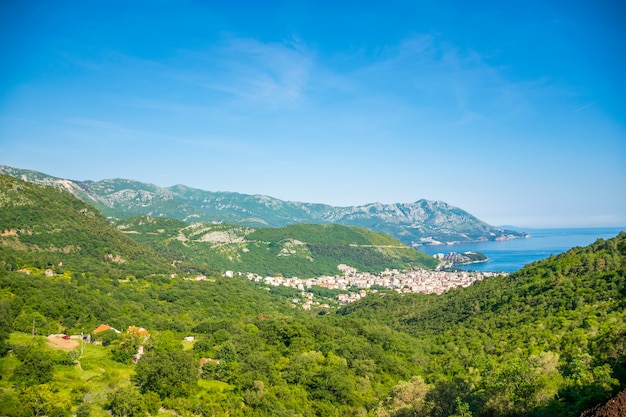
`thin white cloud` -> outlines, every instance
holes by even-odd
[[[580,107],[573,111],[576,113],[584,110],[596,104],[596,102],[592,102]]]
[[[199,137],[192,137],[176,136],[169,134],[142,131],[129,128],[116,123],[96,119],[84,118],[71,118],[66,120],[67,124],[98,131],[104,131],[117,137],[132,137],[136,139],[149,137],[153,144],[171,144],[175,143],[184,146],[186,150],[189,147],[204,151],[208,150],[243,155],[258,155],[264,153],[264,149],[248,141],[243,141],[239,138],[210,135]],[[74,132],[74,138],[93,138],[92,134],[85,137],[86,133]]]
[[[188,69],[174,70],[171,75],[180,81],[186,82],[255,103],[273,106],[292,104],[304,97],[310,80],[310,73],[314,64],[312,55],[298,39],[282,43],[267,43],[252,39],[242,38],[229,38],[207,51],[184,51],[178,63],[185,63]]]
[[[93,59],[81,57],[75,53],[73,53],[63,50],[59,50],[58,54],[62,60],[64,60],[67,64],[72,65],[83,70],[90,71],[101,71],[102,67],[101,63],[97,62]]]
[[[381,49],[371,63],[355,70],[353,76],[361,80],[361,84],[370,84],[382,91],[393,90],[395,95],[420,107],[426,107],[445,112],[455,113],[467,122],[466,114],[482,115],[480,119],[492,112],[497,112],[499,116],[520,114],[523,109],[531,107],[523,84],[507,79],[502,68],[489,64],[487,59],[477,51],[465,49],[432,35],[412,34],[395,45]]]
[[[127,130],[120,125],[115,123],[94,119],[86,118],[70,118],[65,121],[70,124],[80,126],[94,128],[116,130],[120,131]]]
[[[188,114],[209,114],[214,113],[218,110],[218,106],[200,105],[190,104],[183,102],[167,99],[117,95],[115,98],[120,105],[133,108],[162,111],[167,113]]]
[[[476,121],[482,121],[487,120],[485,116],[481,114],[469,111],[465,113],[461,115],[461,116],[458,120],[453,123],[454,126],[461,126],[470,124]]]
[[[496,118],[517,117],[532,111],[529,84],[510,80],[504,75],[506,70],[490,64],[479,52],[462,48],[431,34],[412,34],[393,45],[380,47],[376,49],[353,51],[343,58],[335,56],[318,56],[303,42],[296,38],[281,42],[264,42],[256,39],[228,36],[216,44],[205,49],[181,50],[175,52],[161,63],[107,51],[104,56],[114,68],[128,68],[135,73],[154,79],[155,84],[167,86],[174,82],[182,83],[181,88],[198,89],[196,94],[172,95],[173,88],[155,89],[154,96],[120,102],[125,105],[174,113],[223,115],[245,114],[240,111],[244,107],[247,115],[252,111],[273,111],[305,104],[325,102],[326,97],[356,99],[355,104],[383,100],[386,106],[406,106],[435,112],[453,123],[465,124]],[[539,81],[533,88],[542,88]]]

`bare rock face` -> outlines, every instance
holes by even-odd
[[[626,389],[623,390],[614,397],[610,399],[605,403],[594,407],[581,413],[580,417],[622,417],[626,416]]]

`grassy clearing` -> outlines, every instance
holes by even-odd
[[[134,366],[120,363],[113,360],[108,348],[89,344],[85,344],[83,353],[74,365],[64,365],[59,363],[55,365],[53,381],[49,384],[55,393],[55,397],[58,402],[68,404],[76,404],[85,401],[95,405],[92,409],[92,416],[106,416],[107,414],[102,410],[108,394],[116,388],[131,383],[131,377],[134,373]],[[41,344],[46,347],[57,361],[69,353],[63,349],[54,349],[47,344],[47,338],[40,336],[33,337],[29,334],[13,332],[10,337],[9,342],[14,346],[24,346],[34,344]],[[0,374],[5,375],[11,375],[20,362],[14,354],[10,354],[0,359]],[[0,390],[7,392],[14,390],[14,381],[10,378],[0,378]],[[81,352],[80,346],[74,351]]]
[[[202,391],[211,392],[219,392],[232,391],[235,387],[227,383],[220,381],[214,380],[210,380],[198,379],[198,385]]]
[[[26,345],[40,341],[39,343],[46,343],[48,339],[44,336],[32,336],[31,334],[19,332],[12,332],[9,338],[9,344],[14,345]]]

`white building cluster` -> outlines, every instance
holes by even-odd
[[[306,291],[314,286],[337,290],[346,290],[346,294],[340,294],[335,298],[342,304],[354,302],[366,296],[368,290],[373,292],[379,289],[389,289],[401,293],[441,294],[453,288],[460,287],[466,287],[477,281],[497,276],[504,273],[488,272],[460,271],[452,272],[420,269],[407,271],[391,270],[387,269],[379,274],[372,274],[365,272],[359,272],[354,268],[344,265],[338,265],[339,270],[343,272],[343,275],[323,276],[316,278],[301,279],[296,277],[287,278],[279,276],[272,276],[264,277],[252,273],[242,274],[251,281],[262,282],[270,286],[285,286],[297,289],[303,292],[305,300],[302,304],[304,309],[309,309],[313,303],[313,293]],[[228,271],[226,276],[233,276],[232,272]]]

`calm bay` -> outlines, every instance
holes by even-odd
[[[494,241],[463,243],[451,245],[423,246],[417,248],[428,254],[455,252],[460,253],[467,251],[480,252],[490,258],[487,262],[461,266],[459,268],[468,270],[514,272],[528,264],[548,257],[552,255],[557,255],[577,246],[587,246],[600,238],[607,239],[614,237],[622,231],[626,231],[626,227],[611,227],[607,228],[571,228],[521,229],[532,236],[525,239],[515,239],[504,241]]]

